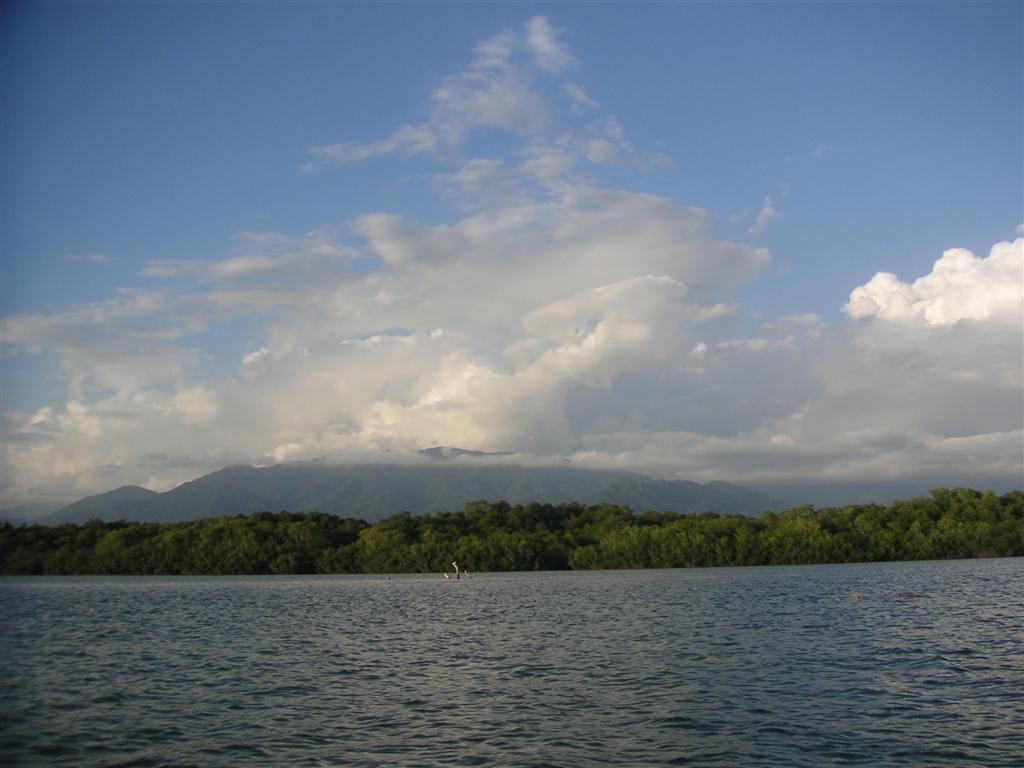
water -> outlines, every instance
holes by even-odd
[[[391,766],[894,765],[1022,766],[1024,750],[1024,559],[916,563],[657,571],[480,575],[446,583],[439,576],[190,578],[0,578],[0,757],[6,765],[133,766]]]

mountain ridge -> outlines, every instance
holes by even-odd
[[[460,510],[467,503],[476,500],[555,503],[576,502],[587,504],[612,503],[632,507],[635,511],[716,512],[758,515],[766,509],[783,509],[783,502],[756,490],[721,482],[701,484],[689,481],[659,480],[629,471],[501,464],[470,465],[439,461],[427,466],[390,464],[330,465],[318,462],[272,465],[267,467],[237,466],[225,467],[161,493],[130,485],[84,498],[36,521],[43,524],[82,523],[91,519],[148,522],[175,522],[264,511],[317,511],[374,522],[405,510],[417,515]]]

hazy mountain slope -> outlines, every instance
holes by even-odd
[[[420,514],[459,510],[468,502],[481,499],[521,504],[529,501],[598,503],[605,502],[627,505],[637,511],[652,510],[686,512],[720,511],[755,515],[768,508],[777,509],[782,505],[768,495],[724,483],[697,484],[690,482],[655,480],[635,473],[558,467],[431,465],[424,466],[370,465],[333,466],[313,463],[281,465],[262,468],[230,467],[202,477],[162,494],[147,492],[128,499],[118,496],[124,489],[82,500],[59,511],[45,522],[84,521],[92,518],[171,522],[265,510],[318,511],[375,521],[405,510]]]
[[[897,500],[929,495],[931,489],[960,487],[991,490],[999,495],[1015,490],[1024,490],[1024,477],[1012,478],[981,475],[974,473],[944,473],[940,474],[924,474],[867,483],[848,482],[783,484],[758,484],[758,490],[779,499],[788,507],[810,504],[817,507],[840,506],[855,504],[889,504]]]
[[[113,520],[120,519],[113,511],[124,505],[131,505],[158,496],[156,492],[137,486],[124,486],[105,493],[89,496],[64,507],[51,514],[39,519],[38,522],[52,525],[68,522],[82,522],[91,519]]]
[[[66,505],[58,503],[30,502],[0,509],[0,519],[13,525],[32,524],[37,520],[47,516],[64,507]]]
[[[613,483],[600,491],[599,497],[582,499],[590,503],[600,501],[626,505],[639,512],[653,510],[661,511],[714,512],[737,514],[758,514],[766,509],[779,510],[782,505],[777,500],[757,491],[721,482],[702,484],[686,481],[657,480],[639,476],[634,476]]]

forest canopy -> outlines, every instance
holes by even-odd
[[[320,513],[267,512],[170,524],[93,521],[83,525],[0,527],[0,573],[7,575],[118,574],[314,574],[444,572],[454,560],[475,571],[704,567],[1024,556],[1024,492],[1014,491],[1000,496],[968,489],[940,490],[923,497],[882,505],[871,504],[817,509],[806,506],[755,518],[718,514],[637,513],[616,505],[468,503],[462,511],[423,516],[400,513],[373,525]]]

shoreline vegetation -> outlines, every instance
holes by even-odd
[[[802,564],[1024,556],[1024,491],[1014,491],[1001,495],[961,488],[933,490],[931,495],[885,505],[870,504],[816,509],[805,505],[781,513],[765,512],[759,518],[720,514],[637,513],[617,505],[468,503],[462,511],[420,516],[403,512],[374,524],[320,513],[261,512],[242,516],[208,518],[182,523],[91,522],[53,527],[0,525],[0,575],[245,575],[268,574],[443,573],[454,559],[474,571],[566,570]]]

